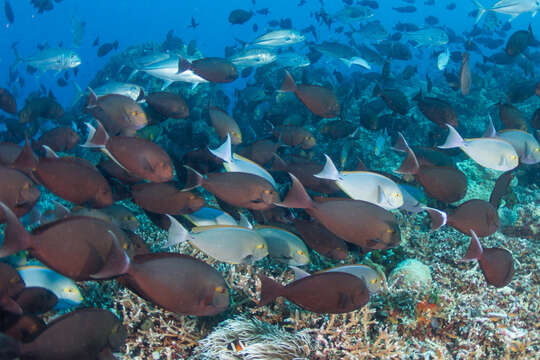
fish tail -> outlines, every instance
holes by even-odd
[[[231,134],[227,133],[227,137],[224,143],[216,149],[215,150],[209,149],[210,152],[215,156],[222,160],[226,163],[230,163],[232,160],[231,140],[230,135]]]
[[[287,165],[285,162],[278,154],[274,153],[273,154],[273,159],[272,165],[270,170],[273,171],[287,171]]]
[[[326,162],[322,170],[318,174],[314,174],[315,177],[322,179],[326,179],[336,181],[340,179],[339,171],[338,170],[335,166],[332,160],[328,155],[324,154],[325,158],[326,158]]]
[[[482,255],[483,251],[482,245],[481,245],[479,240],[475,232],[472,229],[470,230],[471,234],[471,241],[466,253],[464,257],[460,260],[461,262],[472,261],[480,259]]]
[[[29,170],[33,171],[37,168],[38,161],[33,151],[27,137],[23,149],[11,166],[18,170]]]
[[[295,92],[297,89],[296,83],[288,71],[285,71],[285,76],[280,90],[284,92]]]
[[[294,208],[311,209],[315,207],[314,203],[299,180],[293,175],[290,172],[289,174],[292,180],[292,185],[284,201],[280,203],[275,203],[275,205],[283,207]]]
[[[352,61],[350,59],[344,58],[340,58],[341,61],[349,68],[351,68],[352,64]]]
[[[431,230],[433,231],[438,229],[447,224],[447,214],[443,211],[436,209],[428,207],[423,208],[429,215],[431,219]]]
[[[0,204],[0,208],[2,209],[6,223],[7,224],[5,230],[3,243],[0,249],[0,258],[9,256],[23,250],[26,250],[31,247],[31,235],[26,230],[9,207],[1,201]]]
[[[181,190],[184,191],[188,191],[198,187],[202,185],[203,181],[203,176],[198,172],[194,169],[186,165],[184,165],[187,171],[185,188]]]
[[[167,214],[170,221],[170,226],[168,230],[168,241],[164,247],[171,247],[178,244],[190,239],[190,236],[187,230],[173,217]]]
[[[261,292],[260,301],[258,302],[258,306],[264,306],[270,303],[276,298],[280,296],[284,288],[281,284],[266,276],[259,272],[258,276],[261,282]]]
[[[124,250],[115,234],[109,229],[108,235],[112,237],[112,245],[104,265],[103,266],[98,273],[90,275],[93,279],[104,279],[122,275],[123,275],[129,272],[130,258]]]
[[[192,64],[186,59],[184,57],[180,56],[178,62],[178,67],[177,74],[183,73],[184,71],[189,70],[192,68]]]
[[[11,47],[14,53],[15,58],[16,58],[15,62],[13,66],[15,66],[22,62],[23,62],[23,58],[19,55],[17,48],[18,42],[14,42]]]
[[[419,170],[419,164],[414,152],[409,148],[407,152],[408,152],[407,156],[401,165],[398,169],[393,171],[399,174],[417,174]]]
[[[100,122],[97,119],[96,121],[98,125],[96,129],[91,125],[89,123],[85,123],[88,128],[88,135],[87,139],[85,143],[80,146],[85,147],[91,147],[104,148],[107,143],[109,139],[109,136],[104,128]]]
[[[486,8],[477,0],[472,0],[478,8],[478,12],[477,16],[475,20],[475,24],[476,24],[480,21],[482,17],[485,13],[486,12]]]
[[[447,138],[444,144],[439,146],[438,147],[438,148],[445,149],[462,147],[464,145],[464,141],[462,137],[460,135],[455,128],[448,124],[447,125],[448,129],[449,127],[449,133]]]

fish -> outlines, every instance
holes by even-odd
[[[198,210],[190,214],[186,214],[183,216],[197,227],[209,226],[216,225],[233,225],[231,226],[239,225],[235,219],[232,216],[220,209],[209,207],[203,207]]]
[[[168,118],[178,119],[182,119],[188,117],[190,113],[189,108],[180,94],[176,94],[168,92],[154,92],[150,93],[144,97],[146,103],[154,110],[160,114]]]
[[[48,119],[57,120],[64,116],[64,110],[62,106],[57,101],[52,98],[48,96],[44,97],[35,97],[27,99],[24,106],[19,113],[19,123],[23,124],[28,122],[32,123],[36,123],[40,117]]]
[[[338,116],[340,112],[340,105],[335,95],[330,89],[320,86],[303,84],[297,85],[288,71],[285,71],[285,77],[281,87],[281,91],[286,92],[293,92],[312,113],[323,118],[333,118]]]
[[[97,358],[101,352],[119,351],[122,347],[127,336],[127,332],[123,327],[121,321],[111,311],[93,308],[79,309],[61,316],[50,322],[45,329],[30,342],[26,343],[20,343],[15,348],[16,357],[25,358],[35,357],[38,353],[40,359],[52,359]]]
[[[232,144],[236,145],[242,143],[242,133],[239,126],[235,120],[231,117],[223,110],[215,106],[209,106],[209,115],[211,122],[215,129],[221,139],[226,139],[228,135]]]
[[[88,123],[86,123],[89,130],[88,137],[83,147],[97,148],[103,151],[122,168],[132,175],[157,183],[170,181],[173,177],[173,171],[171,159],[165,151],[158,145],[148,140],[134,137],[114,136],[110,137],[100,122],[96,120],[98,126],[97,129]]]
[[[209,150],[212,154],[222,160],[225,168],[228,172],[235,172],[248,173],[262,177],[272,184],[272,185],[276,190],[278,187],[276,182],[268,171],[261,166],[254,162],[235,153],[232,153],[231,146],[231,139],[228,133],[226,140],[221,146],[214,150],[210,149]]]
[[[180,56],[178,68],[178,73],[182,73],[189,70],[207,81],[217,83],[227,83],[232,82],[238,78],[238,71],[234,63],[226,59],[214,57],[203,58],[194,60],[191,62]]]
[[[194,73],[192,70],[186,70],[178,73],[180,57],[178,55],[164,54],[157,54],[145,59],[139,59],[139,62],[135,63],[135,70],[132,74],[139,71],[142,71],[148,74],[164,81],[161,89],[162,91],[176,81],[191,83],[194,87],[202,83],[208,83],[208,81]]]
[[[528,30],[520,30],[513,33],[508,40],[505,49],[506,54],[512,57],[514,57],[522,53],[527,49],[529,45],[535,41],[534,35],[533,34],[531,25],[529,25]]]
[[[76,204],[84,204],[99,208],[110,206],[113,202],[112,197],[112,191],[108,182],[94,166],[89,162],[81,158],[71,157],[66,157],[58,158],[51,149],[52,156],[44,158],[37,159],[34,154],[27,141],[21,153],[12,166],[21,170],[31,171],[32,175],[44,186],[51,192],[60,197]]]
[[[330,194],[336,193],[341,189],[332,181],[315,177],[314,175],[318,173],[323,169],[323,165],[313,161],[298,159],[292,162],[287,163],[276,154],[274,154],[274,161],[271,170],[276,171],[280,171],[292,173],[294,175],[308,188],[321,193]]]
[[[31,287],[27,286],[18,294],[15,300],[22,310],[24,314],[37,315],[42,314],[51,310],[54,308],[58,300],[54,293],[53,293],[47,289],[40,287]]]
[[[371,70],[371,65],[364,59],[360,57],[353,57],[349,59],[344,58],[340,58],[341,61],[350,68],[353,65],[355,65],[363,67],[366,69]]]
[[[106,262],[112,256],[123,250],[116,235],[121,235],[110,223],[91,217],[69,217],[45,224],[34,230],[32,234],[28,233],[13,213],[4,203],[0,202],[0,206],[7,220],[6,235],[0,251],[0,257],[5,257],[20,251],[30,249],[35,258],[58,273],[76,281],[90,280],[97,278],[107,278],[113,275],[119,265],[116,261]],[[64,241],[66,234],[70,234],[69,242]]]
[[[245,49],[229,57],[229,60],[235,65],[240,68],[253,67],[257,67],[265,65],[272,63],[278,59],[278,56],[271,51],[263,48],[248,48],[250,49]]]
[[[430,27],[432,28],[425,28],[412,32],[407,32],[403,35],[410,41],[414,41],[417,47],[424,46],[439,46],[446,45],[449,41],[448,35],[444,30],[437,28]]]
[[[495,183],[494,187],[490,196],[489,202],[494,208],[498,210],[501,204],[502,198],[510,192],[509,188],[512,181],[515,177],[515,176],[511,170],[500,175],[497,179]]]
[[[15,97],[8,90],[4,88],[0,88],[0,109],[10,114],[15,115],[17,112],[17,106]]]
[[[322,43],[311,45],[312,48],[326,56],[332,58],[339,59],[343,58],[348,59],[359,55],[357,50],[350,46],[338,42],[324,41]]]
[[[231,205],[254,210],[264,210],[273,207],[275,203],[279,201],[279,195],[270,182],[260,176],[247,173],[237,172],[215,173],[208,174],[208,178],[205,179],[202,175],[193,169],[186,166],[188,170],[188,180],[186,186],[185,191],[201,186],[221,200]]]
[[[284,67],[295,68],[300,68],[309,66],[311,63],[308,57],[298,53],[294,52],[288,52],[284,53],[277,54],[277,63]]]
[[[374,16],[374,14],[370,7],[364,6],[347,6],[337,12],[333,16],[332,14],[332,19],[341,22],[348,24],[354,23],[366,20]]]
[[[461,262],[478,261],[479,264],[487,284],[499,288],[506,286],[512,281],[515,272],[513,256],[508,250],[501,248],[483,248],[476,234],[471,229],[471,241],[464,257],[460,260]]]
[[[103,57],[110,53],[113,50],[117,50],[119,45],[119,43],[117,39],[116,41],[115,41],[111,43],[104,43],[98,48],[97,52],[97,56],[99,57]]]
[[[256,38],[251,44],[255,46],[275,48],[276,47],[289,46],[301,43],[305,41],[305,36],[299,32],[295,30],[287,29],[277,30],[271,31],[267,33]]]
[[[471,199],[461,204],[457,207],[455,209],[447,210],[448,218],[447,224],[462,233],[470,236],[473,230],[478,236],[483,237],[489,236],[496,232],[500,226],[500,219],[498,215],[497,210],[491,203],[480,199]]]
[[[110,81],[106,83],[92,90],[93,90],[98,99],[109,94],[113,94],[125,96],[130,98],[136,102],[140,101],[145,98],[145,93],[143,87],[135,84],[130,83],[118,82],[114,81]]]
[[[446,68],[448,64],[450,57],[450,51],[448,47],[447,46],[446,50],[440,53],[439,54],[437,58],[437,66],[440,71],[444,71]]]
[[[488,8],[484,7],[478,0],[472,0],[478,8],[478,12],[476,17],[475,24],[479,22],[486,11],[490,11],[503,14],[510,15],[509,21],[513,20],[520,15],[527,12],[531,12],[533,18],[537,12],[540,8],[540,4],[535,0],[500,0],[495,3],[492,7]]]
[[[366,171],[353,171],[339,172],[335,166],[332,160],[328,155],[324,154],[326,161],[325,165],[322,171],[314,176],[318,178],[335,181],[337,185],[350,197],[355,200],[362,200],[382,207],[387,210],[399,208],[403,205],[403,196],[399,187],[395,182],[384,176],[377,173]]]
[[[4,202],[9,208],[13,210],[18,217],[23,216],[31,211],[41,196],[41,192],[31,178],[30,178],[22,172],[2,166],[0,166],[0,201]],[[0,214],[0,224],[6,219]]]
[[[51,149],[56,152],[67,152],[73,149],[79,142],[80,138],[78,134],[70,127],[57,127],[45,132],[40,136],[38,140],[32,143],[33,148],[37,150],[41,148],[44,145],[48,146]]]
[[[508,171],[518,166],[519,162],[519,157],[513,146],[505,140],[492,138],[483,138],[463,139],[455,129],[451,125],[447,124],[449,130],[449,134],[444,144],[437,147],[442,149],[459,148],[463,151],[474,161],[481,166],[491,169],[501,171]]]
[[[427,97],[422,95],[421,89],[418,94],[412,99],[418,102],[418,106],[421,111],[429,120],[443,128],[448,124],[454,127],[458,127],[458,118],[456,112],[450,103],[438,98],[432,97]]]
[[[62,48],[50,48],[48,47],[29,57],[23,58],[19,55],[15,46],[13,48],[16,59],[15,65],[16,65],[22,62],[28,65],[42,73],[49,71],[54,71],[58,72],[69,69],[77,68],[82,62],[81,58],[75,51]]]
[[[497,132],[490,117],[489,125],[484,134],[484,137],[500,138],[510,143],[515,149],[521,163],[532,165],[540,162],[540,145],[533,135],[525,131],[518,129],[508,129]]]
[[[417,213],[421,212],[426,211],[430,217],[431,221],[431,230],[433,231],[438,229],[445,225],[446,225],[448,216],[446,212],[430,207],[429,207],[417,200],[414,196],[410,194],[411,189],[418,190],[406,185],[400,185],[404,200],[404,203],[400,209],[404,210],[410,213]]]
[[[268,246],[264,238],[256,231],[241,226],[225,225],[219,225],[196,227],[189,232],[173,217],[168,216],[171,223],[168,238],[167,247],[172,246],[187,241],[209,256],[219,261],[231,264],[240,264],[244,263],[251,264],[267,256],[269,252]]]
[[[316,203],[311,199],[298,179],[290,173],[293,183],[284,201],[275,205],[285,207],[306,209],[308,213],[319,221],[329,230],[346,241],[360,246],[367,250],[392,248],[398,245],[401,239],[400,230],[394,215],[385,209],[371,203],[359,200],[331,200],[320,203]]]
[[[4,4],[4,10],[8,23],[7,27],[14,23],[14,14],[13,9],[10,2],[7,0],[6,0]]]
[[[261,289],[260,300],[257,306],[263,306],[268,304],[278,297],[284,297],[304,309],[316,313],[322,313],[337,314],[350,312],[358,309],[365,305],[369,300],[370,295],[364,280],[348,273],[338,272],[326,272],[313,274],[307,277],[294,281],[286,286],[282,285],[260,273],[258,275],[261,282]]]
[[[416,7],[411,5],[406,5],[408,6],[395,7],[391,8],[397,12],[402,13],[412,13],[417,11],[417,9]]]
[[[286,145],[294,147],[299,147],[305,150],[309,150],[316,146],[316,140],[314,135],[308,130],[302,127],[291,125],[287,125],[274,129],[274,136],[281,142]]]
[[[351,264],[349,265],[344,265],[335,267],[317,272],[317,273],[332,272],[339,272],[348,273],[364,280],[370,294],[375,294],[383,292],[387,287],[387,282],[385,274],[379,270],[376,270],[368,265],[360,264]],[[290,266],[294,273],[294,281],[307,277],[311,275],[307,272],[295,266]]]
[[[500,119],[506,129],[513,129],[527,131],[527,124],[525,119],[523,115],[520,110],[511,104],[505,103],[499,103],[495,105],[499,108],[499,113]]]
[[[132,186],[131,191],[133,201],[142,208],[153,213],[178,215],[190,213],[197,211],[206,205],[204,198],[197,195],[195,193],[182,191],[176,188],[173,183],[141,183]]]
[[[0,309],[15,314],[22,314],[23,312],[19,304],[15,300],[16,296],[21,293],[25,287],[25,284],[23,280],[14,268],[6,263],[0,262]]]
[[[98,120],[104,125],[106,131],[112,135],[118,135],[133,136],[137,130],[144,128],[148,123],[148,119],[145,112],[140,105],[129,97],[116,94],[110,94],[100,97],[95,94],[92,89],[89,89],[90,93],[88,99],[86,109]]]
[[[462,95],[468,95],[470,91],[471,83],[471,73],[469,65],[469,55],[468,53],[464,53],[459,75],[459,87],[461,91]]]
[[[405,94],[398,89],[382,89],[377,83],[373,90],[372,96],[380,96],[388,107],[393,111],[397,113],[402,115],[406,115],[410,109],[410,105],[408,100]]]
[[[296,231],[301,237],[307,246],[321,255],[336,260],[344,260],[348,257],[347,245],[345,241],[333,234],[317,221],[307,220],[296,218],[293,221]]]
[[[246,158],[251,160],[260,165],[263,166],[269,163],[273,159],[274,155],[279,148],[283,146],[282,144],[273,141],[269,139],[262,139],[254,142],[242,148],[238,151],[238,155],[240,155]]]
[[[236,25],[240,25],[250,20],[253,15],[253,11],[248,11],[241,9],[234,9],[229,15],[228,20],[231,24]]]
[[[309,251],[301,238],[294,234],[281,228],[270,226],[257,225],[253,228],[257,233],[263,237],[267,244],[268,248],[268,255],[273,259],[279,262],[295,266],[302,266],[310,263]]]

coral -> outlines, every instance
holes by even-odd
[[[429,289],[432,280],[431,276],[431,272],[428,266],[417,260],[413,259],[407,259],[398,264],[398,266],[390,273],[389,280],[390,286],[395,286],[408,288]]]

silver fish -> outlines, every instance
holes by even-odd
[[[487,8],[483,5],[477,0],[471,0],[476,4],[478,8],[478,14],[475,23],[478,23],[486,11],[491,11],[503,14],[509,15],[512,17],[508,20],[511,21],[521,14],[523,13],[530,12],[532,13],[532,17],[534,17],[540,8],[540,0],[501,0],[494,4],[491,8]]]
[[[334,20],[345,23],[353,23],[366,20],[374,16],[373,11],[369,7],[363,6],[346,6],[346,7],[334,14],[332,17]]]
[[[447,33],[441,29],[437,28],[426,28],[415,31],[405,33],[406,39],[416,42],[416,47],[423,46],[437,46],[446,45],[449,40]]]
[[[170,54],[168,58],[144,66],[136,70],[142,71],[150,75],[163,80],[162,91],[174,82],[185,82],[190,83],[196,86],[201,83],[207,83],[208,81],[197,75],[191,70],[186,70],[179,73],[179,56]],[[189,62],[192,59],[188,59]]]
[[[285,53],[278,54],[277,61],[278,64],[284,67],[295,68],[301,67],[305,67],[310,65],[310,61],[308,57],[294,52],[289,52]]]
[[[251,49],[244,50],[236,54],[229,58],[232,63],[238,67],[242,68],[249,67],[255,67],[265,65],[274,62],[278,57],[272,52],[268,50],[260,48],[253,48]]]
[[[110,94],[114,94],[123,95],[132,98],[135,102],[143,99],[145,95],[144,89],[140,86],[135,84],[119,82],[112,81],[93,89],[98,98]]]
[[[13,47],[17,59],[17,63],[23,62],[43,73],[52,70],[58,72],[64,70],[78,67],[82,61],[78,54],[74,51],[62,48],[46,48],[40,51],[36,54],[32,56],[24,58],[20,57],[15,47]]]
[[[257,38],[252,44],[256,46],[267,47],[272,47],[289,46],[295,44],[301,43],[305,40],[305,36],[299,32],[295,30],[287,29],[277,30],[269,32]]]

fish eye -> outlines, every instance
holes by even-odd
[[[69,288],[65,288],[64,287],[63,292],[68,293],[73,293],[74,291],[73,289]]]
[[[29,183],[25,183],[22,188],[24,190],[26,190],[30,188],[30,184]]]
[[[131,114],[133,116],[135,116],[139,113],[136,111],[132,111]]]
[[[372,282],[370,283],[375,284],[376,283],[376,279],[374,279],[370,281]]]
[[[267,246],[264,244],[258,244],[256,248],[259,249],[263,249]]]
[[[298,250],[297,253],[299,255],[304,255],[305,254],[302,250]]]
[[[394,233],[394,230],[392,229],[387,229],[386,232],[389,233]]]
[[[10,283],[13,284],[17,283],[18,282],[18,278],[16,277],[14,277],[10,279]]]
[[[226,289],[224,287],[220,286],[219,286],[215,288],[215,292],[220,293],[222,294],[226,292]]]
[[[535,152],[540,152],[540,148],[538,146],[536,149],[535,147]]]
[[[193,194],[189,196],[190,201],[191,200],[195,199],[195,194],[194,196]]]
[[[265,195],[266,194],[270,194],[271,192],[271,190],[267,189],[263,191]]]
[[[128,247],[127,243],[124,243],[122,247],[123,247],[124,250],[127,250],[128,248]]]

